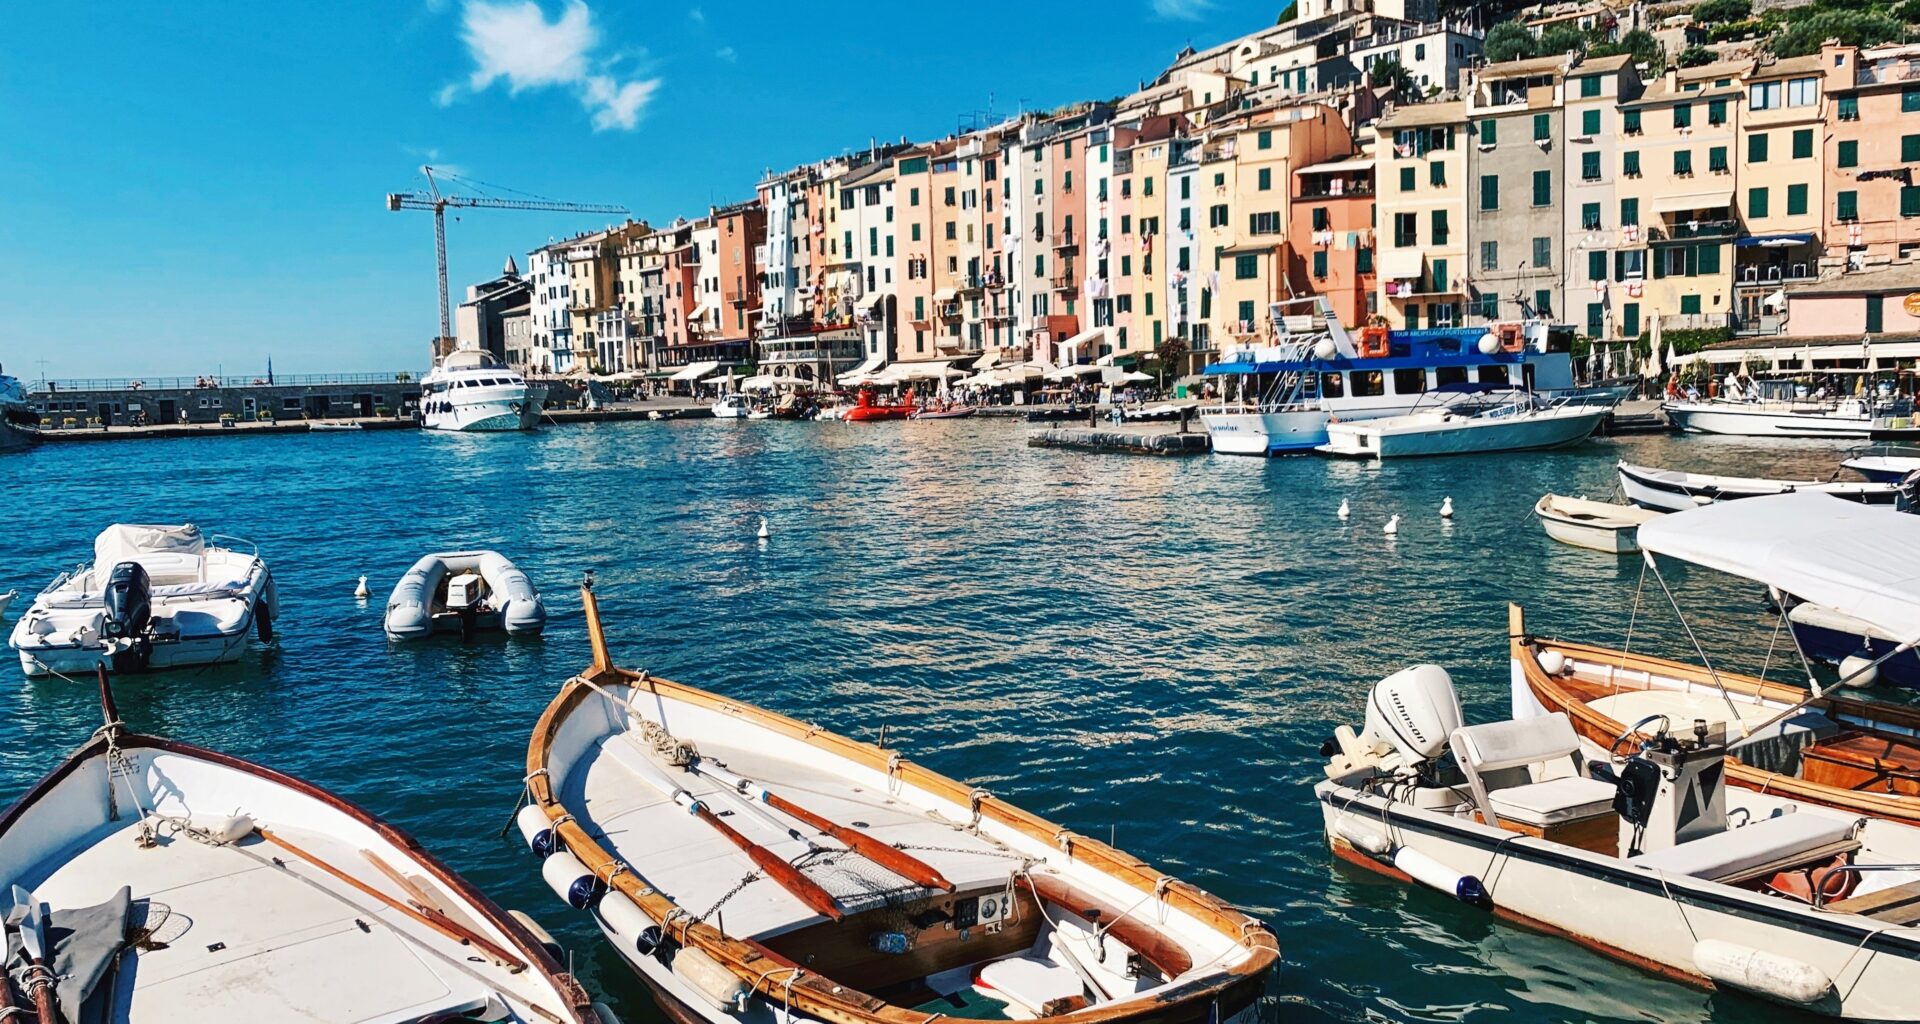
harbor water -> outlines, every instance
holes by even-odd
[[[886,735],[906,755],[1137,855],[1263,916],[1279,935],[1285,961],[1271,987],[1285,1021],[1785,1020],[1787,1015],[1747,999],[1670,984],[1456,903],[1334,865],[1310,789],[1323,763],[1316,749],[1338,723],[1359,724],[1367,685],[1406,665],[1430,661],[1450,669],[1473,722],[1507,714],[1506,602],[1524,603],[1534,631],[1619,646],[1633,617],[1634,649],[1691,657],[1673,613],[1651,581],[1634,610],[1640,563],[1553,544],[1530,515],[1541,493],[1611,494],[1615,458],[1698,471],[1810,478],[1833,473],[1839,446],[1663,436],[1598,441],[1567,451],[1369,465],[1311,459],[1149,458],[1028,449],[1023,424],[965,420],[871,424],[700,421],[592,424],[519,435],[464,436],[408,431],[47,446],[5,460],[17,498],[0,510],[8,551],[0,585],[30,594],[90,554],[93,536],[111,522],[186,522],[257,542],[279,585],[278,639],[234,666],[123,678],[116,693],[128,726],[241,755],[325,785],[408,830],[503,905],[531,912],[569,948],[584,981],[630,1022],[663,1018],[585,917],[559,905],[517,843],[500,838],[523,780],[528,733],[560,681],[589,661],[576,582],[594,569],[616,660],[868,739]],[[386,591],[421,553],[490,546],[515,558],[545,592],[551,617],[544,639],[390,644],[380,630]],[[12,801],[100,725],[92,686],[20,677],[13,667],[0,726],[0,800]],[[1754,586],[1700,572],[1668,574],[1710,654],[1749,671],[1761,667],[1773,621]],[[358,576],[368,575],[372,600],[351,597]]]

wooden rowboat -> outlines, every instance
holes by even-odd
[[[43,925],[44,959],[61,980],[53,987],[15,973],[16,989],[0,984],[0,998],[55,997],[39,1020],[192,1021],[220,1024],[261,1021],[375,1021],[405,1024],[472,1019],[533,1024],[613,1024],[566,971],[532,924],[504,912],[404,833],[322,788],[247,761],[167,739],[122,732],[101,672],[108,726],[0,816],[0,876]]]
[[[1266,926],[1212,896],[1120,852],[922,766],[893,749],[853,740],[739,701],[611,665],[591,588],[582,588],[595,663],[563,686],[533,731],[528,754],[528,802],[518,820],[549,884],[577,908],[591,907],[602,930],[680,1024],[768,1018],[852,1024],[923,1024],[935,1018],[1042,1019],[1069,1024],[1245,1024],[1255,1019],[1265,978],[1277,962],[1278,944]]]
[[[1642,523],[1662,513],[1631,505],[1602,502],[1547,493],[1537,502],[1534,510],[1549,537],[1566,544],[1614,554],[1628,554],[1638,550],[1634,532]]]
[[[1545,639],[1529,634],[1521,607],[1509,605],[1509,628],[1515,714],[1566,711],[1583,741],[1603,752],[1642,718],[1663,713],[1677,730],[1697,719],[1726,724],[1729,737],[1738,741],[1744,728],[1755,731],[1746,741],[1730,744],[1727,780],[1737,786],[1909,824],[1920,824],[1920,709],[1834,696],[1813,699],[1801,688],[1723,671],[1714,672],[1690,664],[1584,644]]]

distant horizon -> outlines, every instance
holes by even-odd
[[[224,7],[193,0],[167,9],[128,9],[106,19],[44,5],[20,13],[0,86],[0,132],[31,142],[25,159],[0,166],[0,250],[10,314],[0,332],[0,368],[23,380],[263,375],[270,354],[277,374],[424,372],[438,321],[430,214],[386,211],[384,195],[425,187],[418,167],[431,163],[508,192],[629,207],[634,218],[658,224],[749,198],[762,175],[865,147],[870,139],[945,138],[967,118],[1119,96],[1160,71],[1185,44],[1203,49],[1275,21],[1283,7],[1235,0],[1131,0],[1120,8],[1072,2],[1047,19],[1009,0],[985,0],[971,12],[982,22],[1070,32],[1075,45],[1047,48],[1054,60],[990,60],[982,47],[938,46],[941,12],[875,4],[826,25],[761,0],[707,9],[696,0],[649,17],[596,0],[421,0],[396,12],[369,4],[234,22]],[[452,296],[548,241],[615,223],[619,217],[481,210],[447,217]],[[84,75],[45,39],[85,40],[91,57]]]

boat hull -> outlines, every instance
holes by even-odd
[[[1328,442],[1318,449],[1329,454],[1365,458],[1419,457],[1547,449],[1577,444],[1593,435],[1609,410],[1597,407],[1590,411],[1555,411],[1532,416],[1479,420],[1461,419],[1442,424],[1399,425],[1383,421],[1328,425]]]
[[[1759,437],[1795,437],[1868,438],[1872,429],[1871,417],[1818,412],[1794,412],[1687,403],[1667,403],[1662,410],[1675,428],[1686,432]]]
[[[0,452],[25,450],[37,443],[39,439],[36,433],[23,426],[4,419],[0,419]]]
[[[435,403],[435,411],[423,414],[422,425],[428,429],[451,432],[507,432],[532,430],[538,425],[543,411],[545,388],[537,387],[488,389],[488,394]]]
[[[1610,554],[1621,555],[1638,552],[1637,525],[1625,522],[1577,519],[1551,507],[1549,494],[1536,504],[1535,513],[1548,537],[1565,544]]]
[[[1835,483],[1779,481],[1750,478],[1687,476],[1621,463],[1617,468],[1622,493],[1627,500],[1642,507],[1667,511],[1679,511],[1718,501],[1801,491],[1823,493],[1867,504],[1892,505],[1898,502],[1901,493],[1891,484],[1868,482],[1839,482]]]
[[[1328,413],[1318,409],[1266,412],[1217,409],[1201,412],[1200,417],[1209,434],[1213,452],[1221,454],[1262,456],[1308,452],[1327,442]]]
[[[144,667],[148,671],[213,665],[239,661],[245,655],[253,628],[250,616],[246,627],[227,634],[153,644]],[[75,645],[22,647],[15,644],[24,675],[33,677],[56,675],[72,677],[90,677],[102,666],[117,672],[112,654],[103,647]]]
[[[1876,659],[1885,654],[1891,645],[1886,641],[1843,630],[1806,622],[1790,621],[1790,627],[1801,648],[1810,659],[1836,665],[1848,657],[1865,652]],[[1877,666],[1877,678],[1881,682],[1908,689],[1920,689],[1920,650],[1911,649],[1886,659]]]
[[[1898,483],[1920,468],[1920,458],[1893,456],[1863,456],[1843,461],[1842,466],[1858,474],[1867,481],[1883,483]]]

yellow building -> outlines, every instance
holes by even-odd
[[[1821,55],[1815,54],[1758,65],[1745,77],[1746,103],[1737,124],[1735,209],[1747,239],[1733,249],[1734,328],[1745,333],[1777,333],[1785,309],[1781,291],[1786,283],[1811,281],[1818,278],[1825,205],[1825,104]]]
[[[1392,327],[1413,329],[1461,324],[1467,274],[1466,237],[1467,170],[1464,102],[1414,104],[1394,109],[1376,122],[1376,189],[1378,214],[1380,313]]]

